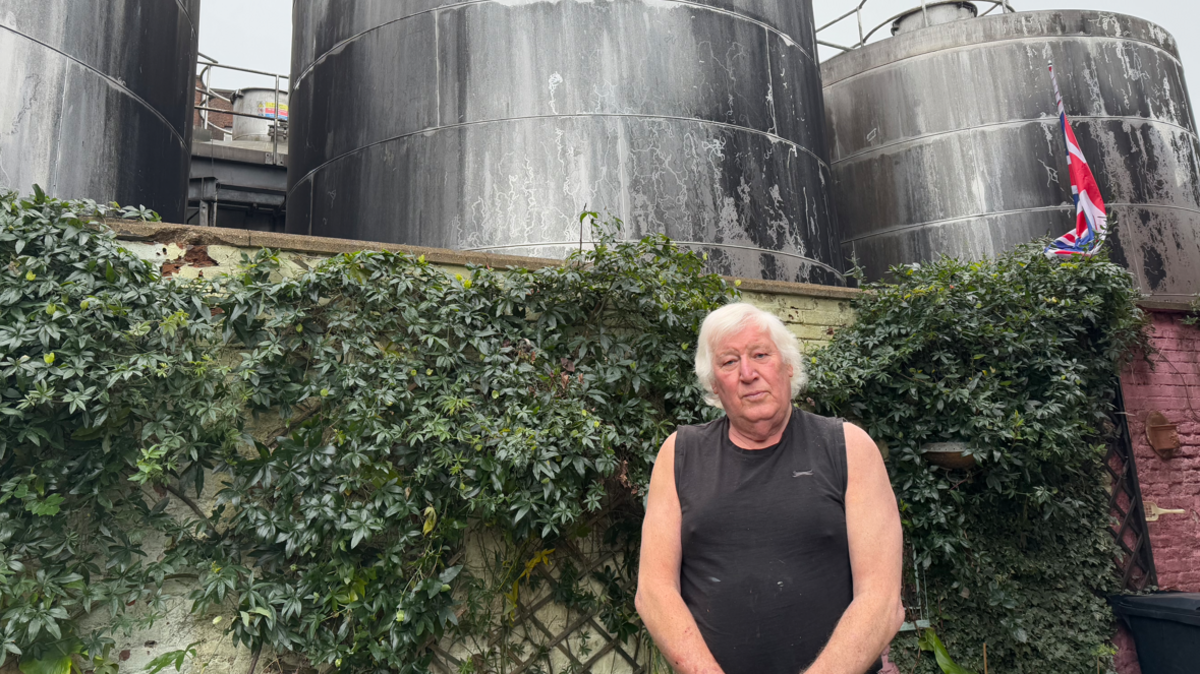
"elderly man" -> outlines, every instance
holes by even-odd
[[[777,317],[741,302],[713,311],[702,324],[695,360],[696,375],[709,393],[707,401],[724,409],[726,416],[707,424],[681,427],[664,442],[653,470],[644,522],[636,606],[656,644],[679,674],[859,674],[879,670],[881,653],[904,621],[900,599],[902,535],[897,505],[879,452],[868,434],[854,425],[796,410],[791,402],[806,381],[796,340]]]

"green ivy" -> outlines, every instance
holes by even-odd
[[[629,594],[643,491],[655,451],[674,426],[711,417],[691,376],[691,349],[702,317],[737,294],[722,279],[702,272],[703,261],[660,236],[614,245],[610,236],[556,268],[502,272],[476,266],[453,276],[413,256],[384,252],[341,255],[296,278],[282,278],[279,256],[264,250],[227,278],[188,281],[165,278],[121,246],[99,220],[112,211],[96,204],[50,200],[39,191],[33,199],[0,201],[0,333],[3,439],[0,448],[0,627],[4,650],[30,666],[105,652],[112,631],[147,624],[163,609],[163,580],[196,574],[191,602],[196,613],[216,613],[238,644],[296,653],[347,672],[423,671],[435,640],[493,632],[497,607],[538,579],[520,571],[562,541],[589,534],[580,525],[603,508],[616,508],[603,535],[629,552],[590,577],[605,589],[595,596],[566,560],[560,566],[555,596],[565,603],[598,612],[607,629],[624,639],[640,630]],[[496,577],[474,577],[461,563],[468,534],[493,531],[503,544]],[[108,628],[83,634],[80,619],[100,609],[110,612]],[[213,513],[199,505],[215,484],[220,484]],[[502,645],[479,656],[499,659]]]
[[[888,466],[901,507],[905,537],[924,576],[933,620],[955,660],[982,672],[982,647],[987,643],[991,667],[1006,672],[1093,672],[1108,653],[1113,620],[1102,595],[1115,589],[1103,464],[1119,368],[1138,352],[1147,350],[1144,316],[1135,303],[1140,298],[1127,273],[1103,256],[1062,261],[1046,259],[1034,244],[986,261],[973,263],[944,258],[930,264],[893,268],[894,282],[874,284],[854,301],[857,322],[813,356],[810,393],[819,411],[852,417],[889,448]],[[964,442],[978,463],[967,471],[934,467],[922,457],[925,444],[945,441]],[[892,650],[907,672],[919,656],[917,637],[908,633]],[[919,671],[938,672],[934,659],[925,657]]]
[[[1180,321],[1185,325],[1200,325],[1200,295],[1196,295],[1192,300],[1188,308],[1188,314]]]
[[[732,297],[723,280],[702,274],[700,260],[661,237],[576,254],[565,266],[504,273],[477,267],[453,277],[420,259],[388,252],[339,256],[300,278],[272,282],[279,262],[267,253],[246,261],[247,272],[222,283],[219,302],[230,343],[240,347],[238,368],[250,409],[282,419],[303,418],[288,434],[225,460],[230,482],[220,495],[218,545],[196,540],[191,556],[217,559],[192,597],[199,611],[235,594],[242,614],[231,630],[236,641],[302,652],[315,662],[334,662],[347,671],[420,669],[424,649],[459,622],[462,594],[453,591],[466,535],[476,527],[495,527],[512,550],[553,548],[610,499],[608,491],[646,484],[651,457],[676,424],[699,420],[706,411],[690,374],[690,348],[703,315]]]
[[[153,214],[135,208],[119,209],[89,202],[62,202],[47,198],[39,188],[32,199],[20,201],[10,194],[0,199],[0,409],[0,660],[19,655],[23,664],[66,661],[82,650],[100,655],[113,641],[102,634],[80,632],[79,619],[100,609],[109,612],[114,630],[148,625],[150,613],[126,613],[126,606],[161,608],[163,581],[181,572],[177,555],[151,556],[160,536],[181,535],[181,525],[164,512],[169,500],[148,485],[186,466],[185,477],[201,486],[208,455],[231,443],[230,424],[241,412],[227,394],[229,368],[219,364],[208,346],[221,337],[198,285],[161,281],[152,266],[121,249],[111,234],[96,229],[101,217],[151,218]]]

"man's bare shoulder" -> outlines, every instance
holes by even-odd
[[[865,430],[859,426],[849,421],[843,421],[843,427],[847,446],[849,449],[852,445],[858,448],[865,446],[877,451],[876,443]]]
[[[674,457],[676,440],[678,432],[672,432],[665,440],[662,444],[655,460],[656,465],[663,460],[673,461]]]

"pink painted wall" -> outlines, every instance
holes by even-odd
[[[1151,341],[1160,352],[1153,357],[1154,368],[1141,361],[1133,363],[1122,375],[1122,386],[1144,504],[1154,503],[1165,509],[1184,509],[1186,513],[1162,515],[1158,521],[1148,523],[1154,560],[1160,589],[1200,593],[1200,328],[1182,325],[1183,313],[1153,312]],[[1150,448],[1145,431],[1146,418],[1151,411],[1160,411],[1176,426],[1182,444],[1173,459],[1163,460]],[[1123,628],[1113,640],[1118,649],[1116,664],[1119,674],[1140,674],[1132,639]]]

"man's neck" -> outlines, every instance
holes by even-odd
[[[792,408],[789,404],[784,411],[783,416],[745,424],[738,424],[730,417],[729,439],[737,447],[751,450],[767,448],[779,443],[792,415]]]

